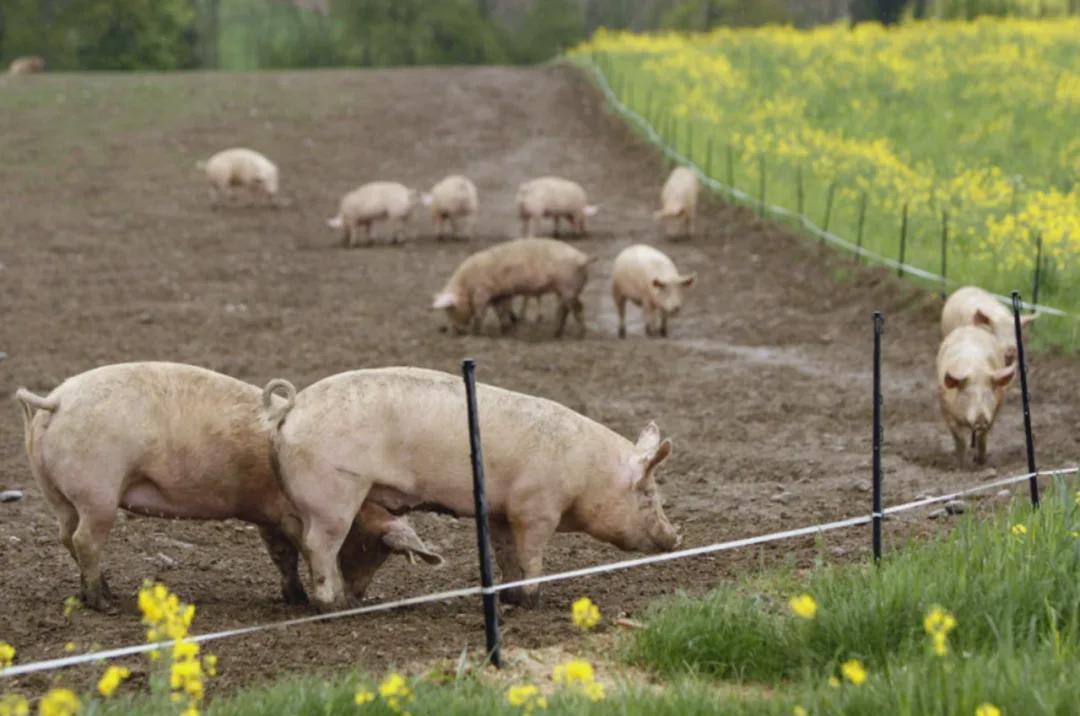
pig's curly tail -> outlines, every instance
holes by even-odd
[[[263,390],[262,397],[264,416],[267,422],[275,428],[279,428],[289,411],[293,408],[297,391],[292,383],[284,379],[273,379],[267,383]],[[278,405],[274,404],[273,397],[278,390],[283,391],[282,397],[284,397],[286,402]]]

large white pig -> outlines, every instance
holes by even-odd
[[[627,248],[618,255],[613,266],[612,283],[612,292],[619,316],[619,337],[626,337],[625,314],[627,301],[642,308],[644,313],[646,335],[667,336],[667,325],[669,317],[676,316],[681,310],[685,290],[695,283],[696,274],[681,275],[671,259],[664,253],[650,246],[639,244]]]
[[[975,462],[981,464],[985,462],[987,437],[1003,401],[1005,389],[1015,374],[1015,365],[1006,366],[1003,349],[992,334],[973,326],[961,326],[947,335],[941,345],[937,358],[937,391],[940,405],[945,422],[954,439],[957,458],[963,459],[968,442],[976,449]]]
[[[430,209],[435,223],[437,238],[443,238],[445,222],[450,224],[451,236],[460,236],[467,238],[471,236],[472,226],[478,210],[478,195],[475,185],[467,177],[460,175],[451,175],[436,184],[429,193],[422,195],[421,202]]]
[[[509,330],[514,321],[511,305],[514,296],[539,297],[549,292],[555,293],[559,301],[556,336],[562,335],[568,315],[572,312],[584,333],[583,305],[579,297],[587,281],[587,267],[594,259],[564,242],[546,238],[529,238],[508,241],[473,254],[460,265],[441,292],[435,296],[432,308],[445,310],[454,329],[463,334],[471,326],[475,332],[479,332],[488,307],[492,307],[498,315],[503,330]]]
[[[101,570],[102,553],[119,509],[146,516],[200,519],[239,519],[256,525],[282,577],[282,593],[289,604],[307,601],[296,567],[302,521],[279,487],[271,455],[271,437],[276,428],[264,416],[279,416],[291,406],[292,394],[283,399],[245,383],[205,369],[180,364],[147,362],[103,366],[68,379],[44,398],[21,388],[15,394],[23,409],[26,448],[33,475],[59,523],[59,537],[80,568],[83,603],[95,609],[105,609],[112,597]],[[441,561],[419,539],[408,525],[374,504],[360,510],[368,528],[379,530],[377,535],[355,526],[342,556],[349,583],[364,588],[390,549],[419,555],[431,562]]]
[[[523,225],[522,232],[525,237],[534,237],[536,227],[541,218],[551,218],[554,223],[554,235],[559,236],[559,221],[566,218],[570,223],[572,231],[580,235],[586,235],[586,217],[595,215],[598,211],[597,207],[588,205],[585,190],[578,184],[572,181],[556,177],[542,177],[521,184],[516,196],[516,205]]]
[[[697,176],[690,168],[680,166],[674,169],[662,187],[661,196],[661,209],[654,213],[654,218],[667,222],[673,219],[682,219],[683,223],[685,236],[692,237],[694,232],[699,185]]]
[[[961,326],[975,326],[983,328],[993,334],[1001,345],[1004,352],[1006,365],[1010,365],[1016,360],[1017,352],[1014,318],[1011,310],[996,300],[992,294],[978,287],[970,286],[958,289],[950,295],[943,308],[941,321],[943,338]],[[1021,316],[1022,329],[1039,317],[1036,313]]]
[[[275,445],[281,479],[288,497],[300,510],[304,526],[304,554],[312,570],[313,601],[324,610],[339,607],[346,598],[336,556],[361,506],[368,500],[395,514],[413,509],[432,509],[461,516],[474,514],[464,386],[460,378],[436,371],[401,367],[347,372],[326,378],[297,393],[295,404],[281,422]],[[650,422],[635,443],[555,402],[480,384],[476,389],[485,468],[486,494],[496,556],[504,581],[540,576],[545,545],[556,531],[582,531],[622,549],[652,552],[675,549],[681,540],[664,514],[654,471],[673,449]],[[534,603],[539,591],[535,585],[504,595],[507,601]]]
[[[373,225],[381,220],[393,223],[391,242],[396,243],[402,241],[412,212],[419,199],[419,193],[398,182],[375,181],[363,185],[342,197],[338,214],[326,222],[329,227],[343,230],[342,243],[346,248],[357,244],[360,230],[364,231],[363,244],[370,245],[375,239]]]
[[[233,189],[243,189],[252,194],[266,196],[275,207],[279,184],[279,175],[277,166],[265,156],[253,150],[245,148],[230,148],[214,154],[209,160],[197,162],[196,167],[205,172],[210,185],[210,196],[212,205],[216,206],[223,200],[231,197]]]
[[[46,62],[41,56],[25,56],[17,58],[10,63],[9,70],[9,74],[14,75],[23,75],[43,72],[46,67]]]

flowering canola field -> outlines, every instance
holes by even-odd
[[[720,180],[728,179],[756,197],[764,187],[768,201],[794,209],[800,207],[819,226],[827,216],[832,231],[854,241],[865,194],[864,239],[866,247],[896,259],[904,205],[909,210],[906,262],[941,274],[943,222],[947,227],[945,274],[956,284],[973,282],[1003,293],[1015,288],[1031,298],[1038,240],[1041,235],[1040,302],[1080,314],[1080,183],[1080,20],[987,19],[970,23],[924,22],[887,30],[878,25],[828,26],[806,31],[783,27],[720,29],[703,35],[615,33],[601,30],[574,55],[594,59],[622,101],[653,123],[669,141]],[[1076,321],[1053,321],[1076,340]],[[828,185],[833,184],[834,202],[827,208]]]

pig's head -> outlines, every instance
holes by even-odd
[[[991,331],[997,339],[1003,351],[1006,366],[1011,366],[1016,360],[1018,351],[1017,347],[1014,323],[1012,319],[994,321],[985,313],[981,309],[977,309],[973,318],[973,324]],[[1039,313],[1025,315],[1020,318],[1022,333],[1030,323],[1037,319]]]
[[[685,290],[692,286],[696,279],[696,273],[685,276],[678,276],[668,279],[653,278],[650,289],[654,303],[662,309],[666,315],[674,316],[678,314],[682,306]]]
[[[953,369],[946,372],[943,383],[949,412],[968,426],[976,434],[988,432],[993,423],[1004,394],[1004,390],[1015,374],[1015,366],[1008,366],[997,371],[979,370],[962,371]]]
[[[465,297],[458,292],[445,290],[434,296],[432,310],[444,310],[449,320],[451,328],[458,334],[463,334],[467,332],[472,316],[471,306]]]
[[[626,551],[656,552],[673,550],[679,546],[681,539],[665,515],[655,477],[655,471],[658,465],[671,454],[672,446],[670,439],[661,440],[659,430],[653,421],[641,432],[628,461],[623,463],[609,488],[611,492],[603,505],[589,516],[588,532]]]

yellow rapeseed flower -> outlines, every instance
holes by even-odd
[[[65,688],[54,688],[44,695],[39,704],[39,716],[73,716],[79,712],[81,705],[79,698],[73,691]]]
[[[852,659],[844,662],[841,666],[841,672],[844,678],[857,686],[865,682],[867,678],[867,672],[861,662],[857,659]]]
[[[360,689],[355,693],[354,700],[355,704],[360,705],[364,705],[373,701],[375,698],[374,692],[364,689]]]
[[[808,716],[808,712],[802,705],[797,705],[793,707],[792,716]]]
[[[404,677],[400,674],[395,672],[388,675],[379,686],[379,694],[390,709],[398,713],[409,714],[403,709],[407,704],[413,701],[414,697]]]
[[[63,605],[63,615],[65,619],[69,619],[75,611],[82,608],[81,600],[73,595],[70,595],[65,598]]]
[[[924,618],[924,629],[931,638],[935,654],[939,656],[945,656],[948,651],[947,641],[948,635],[956,626],[956,619],[951,613],[939,606],[935,605],[928,612]]]
[[[975,712],[975,716],[1001,716],[1001,712],[999,708],[989,703],[983,703],[976,708]]]
[[[545,709],[549,706],[546,699],[535,685],[526,684],[512,686],[507,690],[506,697],[508,703],[513,706],[521,708],[527,715],[536,709]]]
[[[553,679],[556,684],[570,686],[592,683],[595,677],[592,665],[587,661],[580,659],[574,659],[570,661],[556,666],[553,671]]]
[[[77,650],[77,645],[73,642],[67,642],[64,646],[64,653],[72,653]]]
[[[7,642],[0,641],[0,670],[11,666],[14,661],[16,654],[15,648]]]
[[[119,688],[120,684],[130,676],[130,672],[128,668],[117,666],[109,666],[101,678],[98,683],[98,690],[101,695],[107,698],[111,697],[115,691]]]
[[[574,624],[579,628],[583,630],[589,630],[596,626],[600,620],[600,612],[598,607],[587,597],[583,597],[572,603],[572,619]]]
[[[12,693],[0,696],[0,716],[29,716],[30,709],[28,700],[17,694]]]
[[[1011,527],[1011,531],[1012,535],[1019,537],[1026,535],[1027,529],[1024,524],[1017,523]]]
[[[204,669],[209,676],[213,677],[217,676],[217,655],[210,654],[204,657],[203,662]]]
[[[803,593],[795,597],[792,597],[789,601],[789,605],[792,611],[798,616],[808,620],[814,618],[818,607],[816,602],[812,596],[806,593]]]

